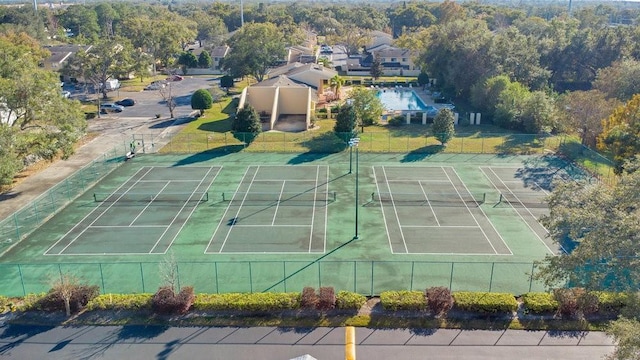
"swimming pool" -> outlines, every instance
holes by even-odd
[[[414,91],[399,90],[391,89],[384,89],[378,91],[376,95],[381,101],[384,107],[389,110],[418,111],[425,111],[428,113],[437,113],[437,109],[435,107],[427,105],[418,97]]]

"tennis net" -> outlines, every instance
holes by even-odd
[[[543,208],[547,208],[549,206],[544,199],[547,197],[529,193],[517,193],[511,192],[509,193],[500,193],[500,198],[499,202],[502,203],[508,204],[514,207]]]
[[[164,192],[160,193],[136,193],[132,192],[120,193],[94,193],[93,196],[95,202],[141,202],[145,203],[156,202],[205,202],[209,200],[209,196],[208,192],[201,192],[178,192],[168,193]]]
[[[281,193],[277,192],[222,192],[222,201],[231,201],[235,203],[278,203],[283,204],[283,203],[324,202],[335,202],[337,197],[336,192],[316,192],[311,191],[302,193],[288,192]]]
[[[393,204],[399,206],[465,206],[469,207],[478,206],[486,201],[486,193],[473,194],[469,193],[394,193],[381,193],[371,193],[371,202],[376,202],[384,204]]]

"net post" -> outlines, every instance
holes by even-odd
[[[486,203],[486,192],[483,192],[482,195],[482,202],[481,202],[482,204]]]
[[[98,202],[96,193],[93,193],[94,202]]]
[[[503,201],[503,194],[501,193],[500,192],[499,203],[502,203]]]
[[[208,202],[209,200],[209,196],[208,191],[205,191],[204,196],[204,201]]]
[[[225,193],[223,191],[221,194],[223,203],[225,201],[226,201],[225,197]]]
[[[375,200],[375,192],[372,192],[371,195],[371,202],[374,202]]]
[[[333,200],[335,202],[337,198],[337,195],[335,191],[332,192]]]

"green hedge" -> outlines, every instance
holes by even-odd
[[[339,291],[336,296],[336,306],[338,309],[349,310],[358,310],[366,303],[367,299],[366,297],[360,294],[355,293],[346,291]]]
[[[453,292],[453,296],[455,300],[455,307],[461,310],[482,313],[505,313],[517,311],[518,303],[513,294],[503,293],[475,292]]]
[[[557,312],[559,307],[559,303],[555,299],[553,294],[550,293],[533,292],[522,295],[523,304],[526,311],[532,313],[546,313]]]
[[[427,306],[426,299],[424,293],[419,291],[389,291],[380,293],[380,301],[384,309],[393,311],[400,310],[424,310]]]
[[[630,299],[628,293],[618,293],[597,291],[590,292],[598,298],[599,308],[600,311],[609,312],[620,312],[623,308],[629,304]]]
[[[151,300],[154,294],[103,294],[93,299],[87,304],[86,309],[90,311],[97,310],[139,310],[143,309],[147,310],[151,310]]]
[[[246,311],[270,311],[299,309],[301,301],[301,293],[229,293],[227,294],[197,294],[192,309],[206,311],[223,311],[227,310]]]

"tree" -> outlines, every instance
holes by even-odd
[[[350,24],[342,28],[341,33],[334,35],[332,35],[328,41],[335,43],[343,44],[345,48],[346,54],[349,56],[354,55],[360,53],[360,49],[364,46],[369,42],[371,38],[368,30],[360,28],[354,25]]]
[[[212,66],[213,62],[211,56],[208,51],[202,51],[198,57],[198,66],[201,68],[209,68]]]
[[[538,276],[549,287],[568,285],[575,287],[582,287],[588,290],[623,291],[636,291],[640,278],[640,197],[637,186],[640,181],[640,171],[621,174],[618,182],[613,187],[602,183],[586,184],[573,181],[559,184],[548,198],[549,215],[542,218],[542,223],[548,230],[553,241],[571,251],[558,257],[549,255],[541,266]],[[627,164],[627,168],[637,168],[640,164],[636,162]]]
[[[180,54],[177,64],[181,66],[182,73],[185,75],[188,73],[188,69],[197,67],[199,63],[197,58],[196,57],[192,52],[187,51]]]
[[[376,80],[382,76],[383,76],[383,71],[382,64],[380,58],[374,55],[370,70],[370,74],[374,80]]]
[[[177,106],[177,103],[176,103],[172,93],[172,85],[170,81],[167,86],[160,87],[158,91],[160,95],[165,102],[170,112],[170,118],[174,118],[174,111]]]
[[[340,108],[336,117],[336,122],[334,126],[334,131],[339,138],[346,142],[351,138],[355,136],[356,131],[355,130],[357,119],[356,113],[354,108],[351,104],[340,107]]]
[[[205,89],[199,89],[194,92],[191,98],[191,108],[195,110],[200,110],[200,116],[204,115],[204,111],[211,108],[213,100],[211,94]]]
[[[455,134],[454,121],[454,116],[453,112],[449,109],[441,109],[435,117],[432,129],[433,134],[436,139],[441,142],[444,147],[448,142]]]
[[[100,28],[98,24],[98,16],[94,10],[84,5],[71,5],[64,10],[58,17],[59,22],[61,26],[70,30],[76,36],[81,36],[88,39],[93,39],[97,38],[100,32]]]
[[[66,75],[81,79],[87,80],[95,86],[102,93],[103,99],[107,99],[107,94],[108,90],[105,85],[109,79],[116,78],[123,74],[125,74],[133,67],[132,54],[133,51],[130,43],[125,38],[104,39],[97,43],[87,52],[81,51],[76,54],[65,66],[62,71]]]
[[[513,84],[507,75],[499,75],[479,82],[474,85],[471,90],[471,104],[477,109],[488,119],[493,119],[499,102],[499,97],[502,92]]]
[[[615,109],[613,113],[603,122],[603,132],[598,138],[598,147],[609,152],[613,155],[617,167],[616,171],[621,172],[624,161],[633,157],[640,153],[640,94],[636,94],[625,104]]]
[[[247,104],[240,110],[239,110],[232,122],[232,130],[235,138],[249,145],[258,135],[262,129],[259,116],[256,110],[251,105]]]
[[[268,69],[285,56],[285,48],[283,34],[275,24],[269,23],[260,24],[258,23],[251,23],[246,25],[233,35],[229,41],[230,51],[223,61],[223,68],[228,71],[235,77],[242,77],[247,75],[251,75],[259,82],[263,80]]]
[[[355,112],[358,123],[361,127],[377,124],[381,115],[384,111],[384,108],[380,100],[373,91],[363,87],[354,87],[349,96]]]
[[[428,84],[429,84],[430,80],[428,74],[424,72],[422,72],[418,75],[417,80],[419,85],[424,86]]]
[[[602,91],[594,90],[588,91],[578,91],[570,92],[561,97],[558,108],[562,115],[564,121],[562,123],[566,126],[565,131],[575,133],[579,135],[583,145],[593,148],[596,148],[597,138],[602,132],[602,123],[612,112],[617,105],[617,101],[613,99],[607,99]]]
[[[227,75],[225,75],[220,78],[220,87],[225,89],[227,92],[228,93],[230,88],[234,87],[234,80],[233,76]]]
[[[48,54],[38,46],[35,40],[23,34],[0,35],[0,71],[0,88],[1,110],[9,121],[1,124],[0,137],[2,157],[2,183],[10,183],[13,176],[24,159],[30,155],[39,160],[43,159],[50,160],[59,155],[66,159],[74,152],[73,146],[84,133],[86,122],[80,103],[66,99],[60,95],[59,75],[38,66]],[[11,158],[4,159],[5,154]]]
[[[628,101],[635,94],[640,93],[640,82],[636,80],[640,79],[640,61],[630,59],[615,63],[611,66],[606,68],[600,69],[593,84],[594,88],[598,89],[604,93],[610,98],[615,98],[621,101]]]
[[[615,360],[637,360],[640,353],[640,321],[624,317],[612,322],[606,331],[608,335],[612,336],[616,344],[616,348],[613,354],[606,359]]]
[[[330,84],[330,86],[335,95],[337,99],[340,99],[342,86],[344,85],[344,78],[338,75],[335,75],[329,80]]]

